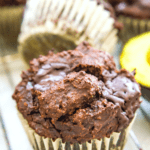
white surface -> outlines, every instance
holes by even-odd
[[[137,112],[137,116],[133,126],[132,129],[134,132],[138,140],[141,145],[141,146],[143,149],[144,150],[150,150],[150,122],[149,124],[143,115],[140,109]],[[129,148],[133,148],[131,150],[138,150],[135,145],[134,142],[133,143],[131,136],[130,138],[129,136],[128,141],[126,145],[125,150],[130,150]]]
[[[0,122],[0,149],[3,150],[7,150],[7,144],[5,139],[3,130],[2,126],[2,122]]]
[[[8,140],[9,140],[10,148],[12,150],[32,150],[32,148],[29,142],[28,141],[26,134],[22,126],[17,114],[16,104],[14,100],[12,100],[12,96],[14,89],[10,84],[7,76],[4,69],[5,66],[0,63],[1,67],[0,68],[0,109],[7,134]],[[15,61],[9,63],[10,70],[13,70],[13,74],[11,74],[14,82],[14,85],[18,83],[20,80],[20,70],[19,73],[18,75],[18,70],[22,69],[22,66],[19,65],[23,65],[20,61],[18,62],[16,58]],[[3,135],[4,134],[2,129],[0,125],[0,150],[7,150],[8,148],[6,144],[5,145],[6,141]]]
[[[2,63],[1,57],[0,60],[0,110],[2,114],[6,129],[8,135],[8,139],[10,144],[11,150],[32,150],[32,148],[30,144],[27,139],[27,137],[22,126],[20,121],[17,115],[16,105],[14,99],[13,101],[11,97],[14,90],[15,85],[20,82],[20,76],[21,72],[24,68],[22,61],[21,61],[17,55],[16,56],[10,57],[6,57],[5,61],[7,61],[7,67],[8,65],[10,72],[11,70],[11,78],[13,81],[13,85],[10,85],[10,83],[8,80],[8,76],[7,76],[5,71],[5,67]],[[144,150],[150,150],[150,123],[147,122],[140,110],[138,110],[138,114],[132,129],[137,137],[143,149]],[[3,131],[1,125],[1,121],[0,123],[0,150],[7,150],[6,140],[5,140]],[[132,137],[129,137],[126,145],[125,150],[138,150],[131,138]]]

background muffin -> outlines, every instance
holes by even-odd
[[[113,6],[116,12],[116,13],[119,17],[119,21],[121,21],[124,25],[124,30],[122,31],[120,36],[124,43],[128,41],[131,37],[133,37],[142,33],[150,30],[150,1],[146,0],[112,0],[108,0]]]
[[[56,52],[64,50],[73,49],[80,43],[85,40],[95,47],[99,49],[100,48],[105,51],[112,53],[117,43],[118,39],[118,27],[119,29],[123,26],[117,22],[117,20],[114,15],[113,8],[109,4],[105,3],[98,3],[98,6],[96,0],[94,1],[89,0],[85,1],[81,0],[73,1],[74,0],[68,1],[57,1],[55,2],[46,0],[45,2],[40,0],[36,1],[36,3],[32,0],[27,3],[27,9],[26,9],[21,29],[21,33],[19,37],[19,50],[25,61],[29,64],[29,60],[33,58],[37,58],[39,54],[46,54],[50,49],[54,48]],[[90,11],[85,11],[88,9]]]
[[[46,56],[42,56],[30,62],[30,69],[22,73],[22,80],[16,88],[13,98],[16,100],[18,109],[22,114],[24,118],[23,123],[30,136],[31,143],[36,147],[36,141],[39,147],[42,147],[41,140],[45,147],[49,146],[43,141],[42,137],[48,138],[46,140],[51,142],[53,147],[59,147],[59,141],[63,147],[63,142],[67,147],[67,141],[74,145],[75,143],[88,145],[92,148],[93,142],[98,149],[104,149],[103,144],[107,149],[110,147],[117,149],[118,148],[123,149],[128,131],[136,111],[140,104],[140,88],[134,78],[134,72],[130,73],[126,70],[117,70],[112,57],[105,52],[93,48],[86,42],[84,42],[74,50],[65,51],[55,54],[51,52]],[[91,145],[89,142],[92,140]]]

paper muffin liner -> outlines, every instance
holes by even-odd
[[[123,29],[119,34],[121,41],[122,39],[123,44],[125,44],[129,39],[138,35],[145,32],[150,31],[150,20],[146,19],[139,19],[128,17],[122,15],[120,16],[119,17],[119,21],[123,23],[124,24],[124,28]]]
[[[112,53],[116,44],[118,40],[117,34],[118,30],[114,28],[113,23],[114,25],[114,19],[110,17],[110,11],[104,10],[103,5],[97,5],[96,1],[88,0],[75,0],[77,1],[71,0],[38,0],[34,4],[34,0],[30,0],[27,4],[27,9],[25,10],[25,14],[22,25],[21,29],[21,33],[19,37],[19,50],[25,61],[28,62],[33,58],[37,57],[40,54],[46,54],[50,49],[54,48],[56,52],[64,50],[74,49],[77,45],[84,41],[88,41],[92,46],[98,49],[104,50]]]
[[[134,118],[128,127],[119,133],[115,133],[115,132],[109,137],[111,138],[103,138],[100,140],[95,139],[91,140],[91,143],[87,142],[80,144],[79,143],[71,144],[68,142],[62,143],[62,139],[59,138],[54,141],[50,138],[45,138],[41,136],[38,135],[34,130],[29,127],[27,120],[23,118],[22,114],[18,111],[18,115],[27,134],[29,140],[34,150],[123,150],[124,147],[130,130],[133,124],[134,120]]]
[[[17,49],[17,39],[20,32],[22,16],[23,14],[23,6],[3,6],[5,7],[0,7],[0,49],[18,50]]]

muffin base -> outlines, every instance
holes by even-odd
[[[54,141],[50,138],[45,138],[41,136],[38,135],[34,130],[30,128],[27,121],[25,120],[20,112],[18,112],[18,115],[27,134],[29,140],[34,150],[123,150],[124,147],[130,130],[133,124],[134,120],[134,118],[128,127],[121,132],[119,133],[115,133],[115,132],[109,137],[111,138],[103,138],[100,140],[95,139],[91,140],[91,143],[87,142],[81,144],[77,143],[73,144],[68,143],[70,142],[62,143],[62,139],[59,138]]]

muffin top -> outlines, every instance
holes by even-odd
[[[0,6],[5,6],[18,5],[25,4],[26,2],[26,0],[0,0]]]
[[[139,108],[140,102],[139,98],[141,94],[139,85],[137,83],[134,78],[135,70],[131,73],[124,69],[118,71],[112,57],[108,53],[92,48],[87,42],[83,42],[74,50],[65,51],[55,54],[51,50],[47,56],[41,56],[37,59],[33,59],[30,63],[30,68],[22,73],[22,80],[16,88],[13,97],[16,100],[18,108],[28,122],[30,127],[41,136],[48,137],[53,139],[62,138],[63,142],[69,141],[71,143],[82,143],[86,141],[90,141],[92,139],[100,139],[104,137],[109,137],[114,132],[118,132],[127,127],[133,118],[137,108]]]
[[[150,1],[148,0],[108,0],[108,2],[109,2],[114,6],[115,10],[118,15],[120,14],[132,17],[141,19],[145,19],[150,18]]]

